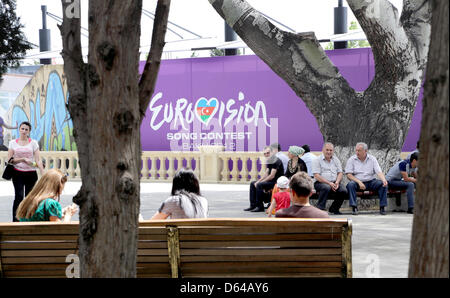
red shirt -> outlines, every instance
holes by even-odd
[[[290,206],[291,201],[290,200],[290,193],[286,191],[284,192],[279,192],[274,195],[274,198],[276,202],[276,211],[278,211],[280,209],[289,208]]]

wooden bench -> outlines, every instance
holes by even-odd
[[[345,219],[267,219],[210,219],[151,221],[140,222],[137,265],[137,277],[307,277],[352,277],[352,250],[351,246],[352,226],[351,220]],[[66,277],[66,268],[71,264],[65,260],[68,255],[78,253],[78,223],[0,223],[0,274],[4,277]]]

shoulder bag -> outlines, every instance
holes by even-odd
[[[11,180],[13,176],[14,172],[14,167],[12,163],[11,162],[13,158],[11,157],[9,161],[7,162],[2,175],[2,178],[6,180]]]

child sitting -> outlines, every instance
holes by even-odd
[[[268,217],[271,217],[274,213],[280,209],[287,208],[289,208],[291,202],[289,190],[289,180],[286,176],[282,176],[277,179],[277,185],[279,189],[279,192],[275,193],[270,206],[267,212],[268,213]]]

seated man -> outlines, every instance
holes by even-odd
[[[284,170],[283,165],[280,159],[276,157],[276,152],[268,146],[264,148],[264,155],[266,159],[266,163],[267,167],[265,174],[257,181],[251,182],[250,187],[249,197],[250,203],[250,207],[243,210],[245,211],[258,212],[264,212],[264,203],[265,191],[271,191],[274,187],[278,178],[284,174]],[[270,200],[270,195],[267,199]]]
[[[419,153],[419,141],[417,141],[416,149],[414,151],[410,152],[406,158],[406,160],[410,160],[411,155],[415,153]],[[412,176],[417,179],[417,174],[418,168],[414,168],[416,169],[410,173],[411,175]]]
[[[298,172],[297,174],[293,175],[290,181],[289,186],[291,190],[291,199],[292,203],[290,207],[285,209],[281,209],[276,212],[275,217],[305,218],[329,218],[328,213],[321,210],[315,207],[310,205],[309,201],[309,197],[311,196],[313,188],[313,181],[306,172]]]
[[[278,143],[274,143],[270,145],[270,150],[274,152],[277,158],[278,157],[280,159],[283,165],[284,169],[284,171],[286,171],[288,162],[289,160],[288,156],[282,152],[281,151],[281,145]]]
[[[326,210],[326,202],[329,196],[334,196],[334,200],[329,209],[330,212],[336,214],[342,214],[339,210],[343,202],[348,196],[347,189],[341,183],[343,176],[342,166],[340,161],[334,154],[334,145],[331,143],[325,143],[323,147],[322,153],[317,159],[313,161],[312,172],[316,181],[314,184],[315,189],[318,194],[318,202],[317,207],[322,210]]]
[[[304,153],[301,158],[305,163],[307,168],[308,175],[313,178],[314,176],[312,169],[313,163],[317,160],[317,156],[310,151],[310,149],[309,145],[306,144],[301,147],[302,148],[304,149]]]
[[[362,191],[367,190],[377,191],[380,201],[380,215],[386,215],[385,208],[387,205],[387,186],[388,184],[384,175],[375,157],[367,153],[368,149],[367,144],[363,143],[358,143],[355,148],[356,154],[350,157],[347,162],[345,169],[348,179],[351,180],[347,185],[347,189],[349,194],[349,204],[353,209],[352,215],[357,215],[358,213],[356,197],[356,191],[358,190]],[[375,173],[381,180],[381,181],[374,178]]]
[[[409,176],[414,173],[415,175],[418,164],[418,159],[420,153],[416,152],[411,154],[409,159],[397,162],[388,172],[386,176],[386,179],[390,188],[397,189],[406,189],[407,191],[408,209],[407,213],[413,214],[414,202],[414,193],[416,178]]]

